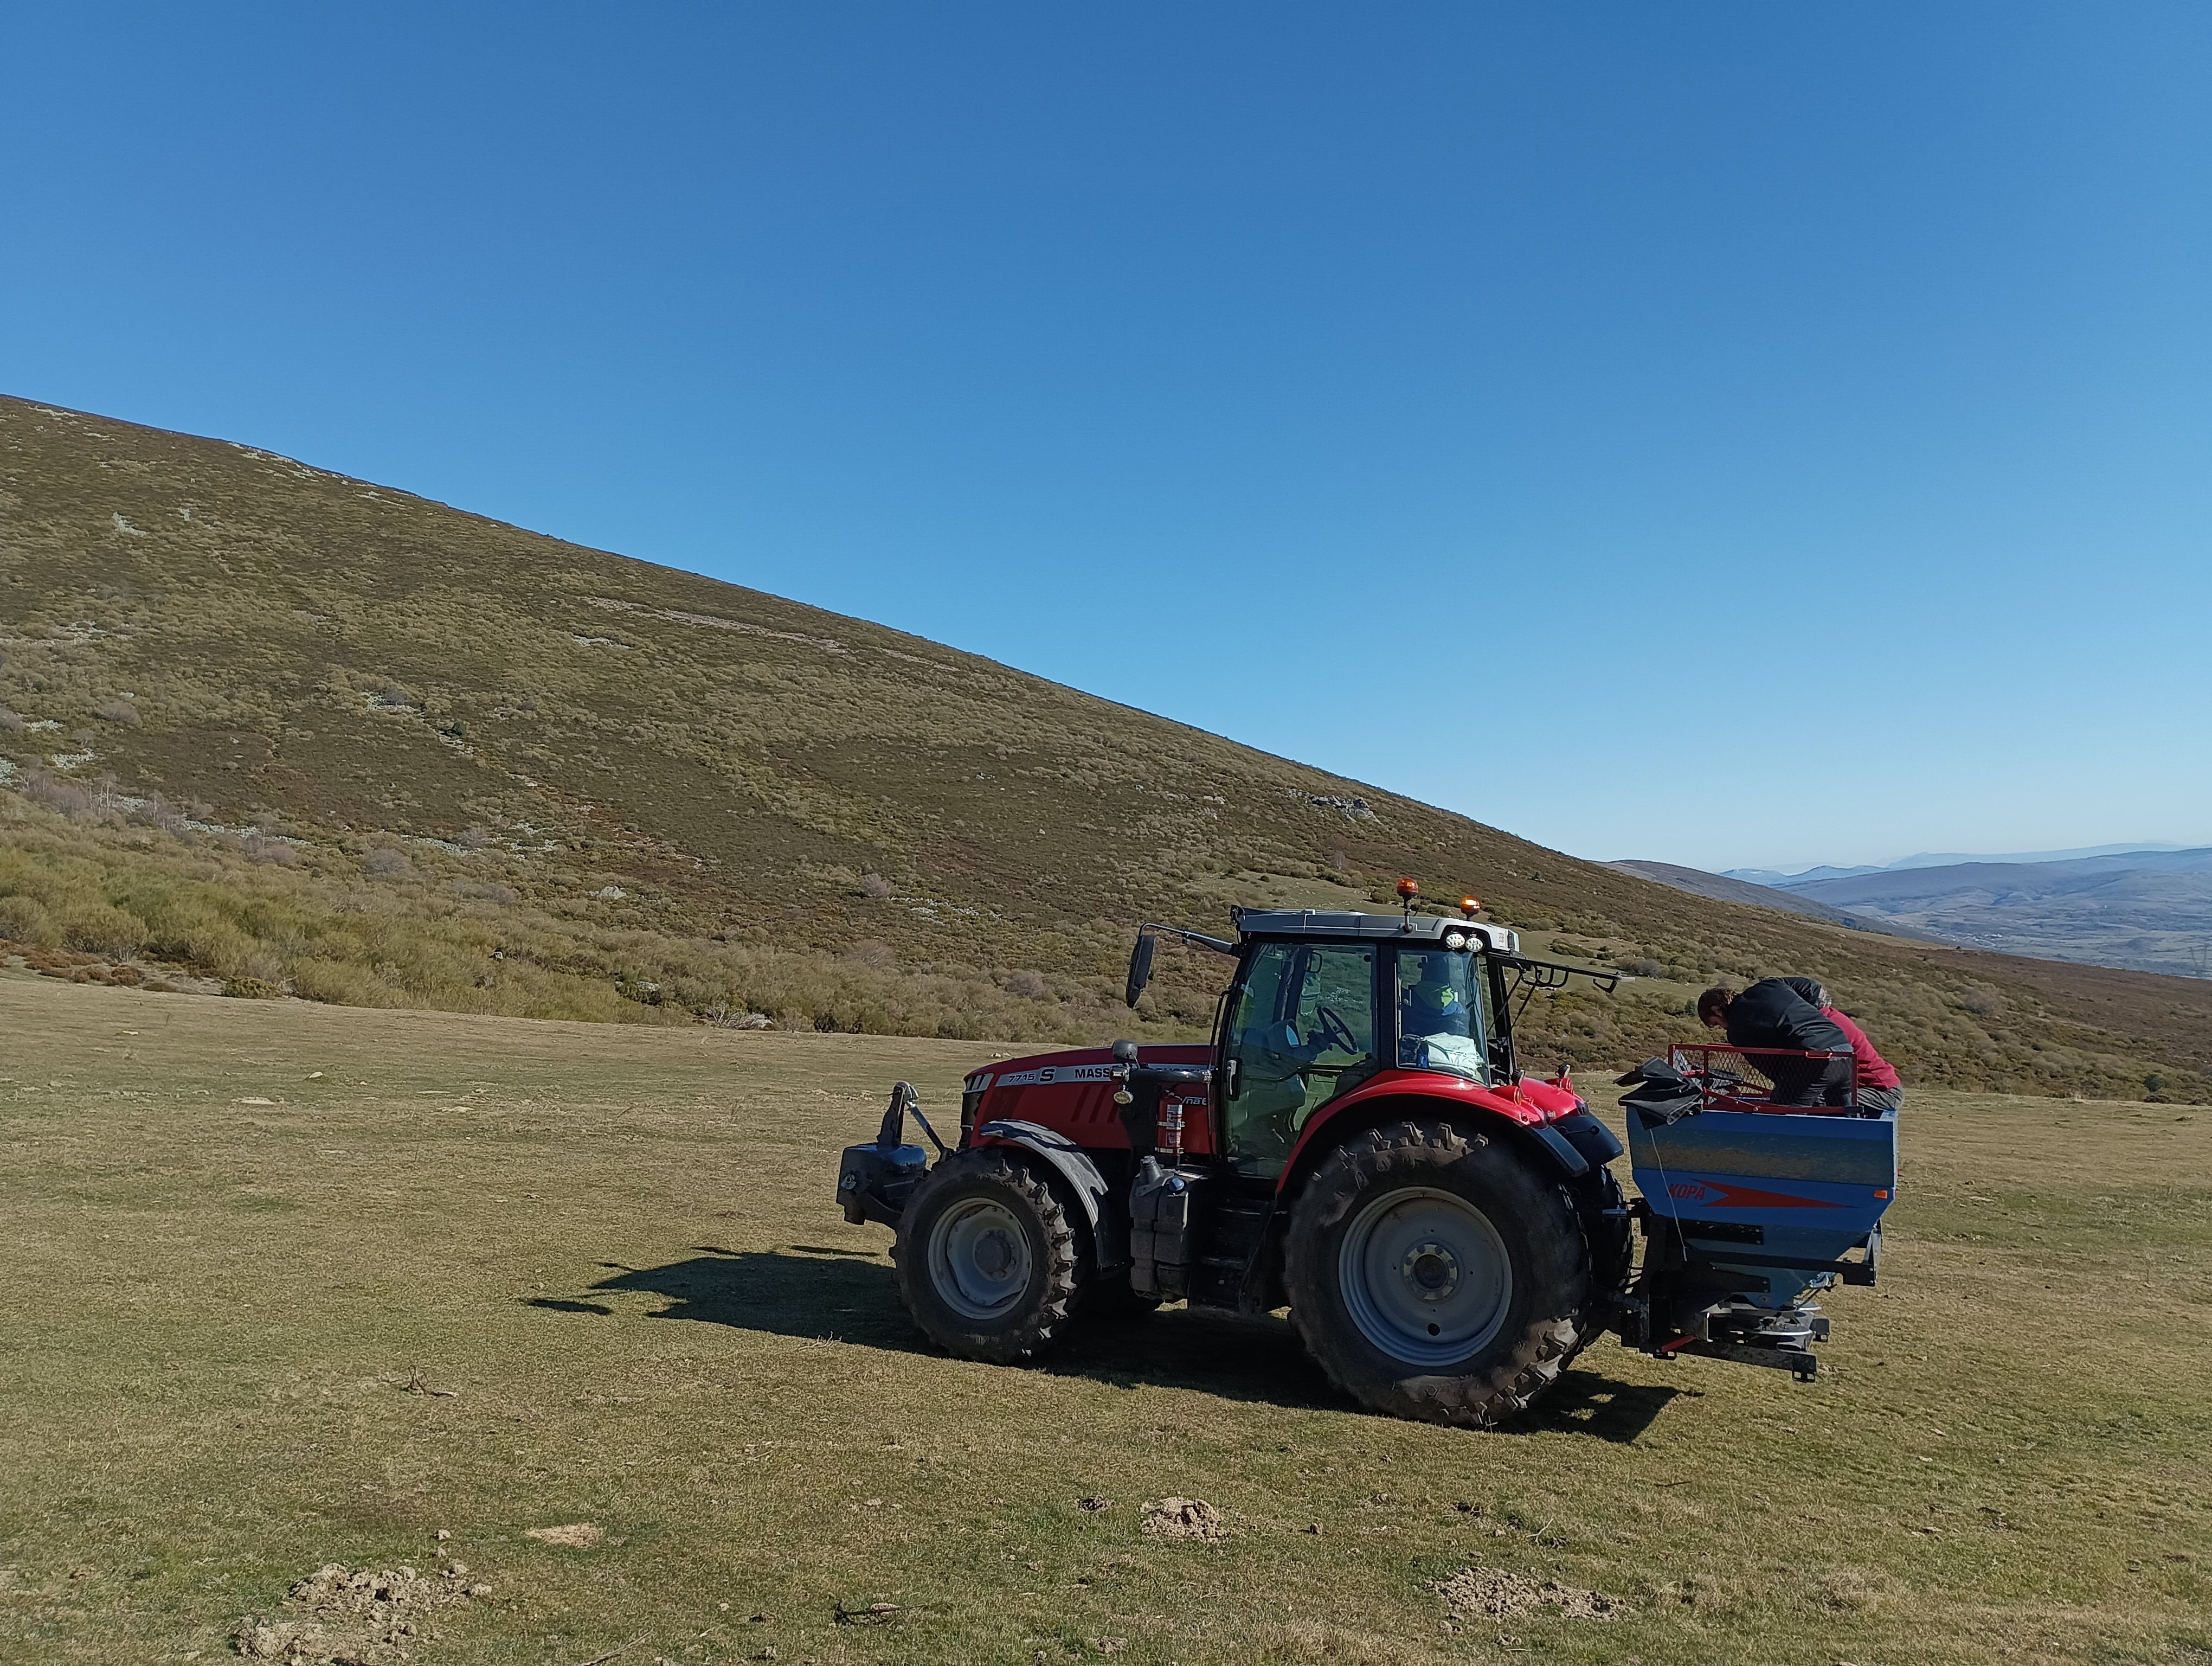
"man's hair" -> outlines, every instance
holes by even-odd
[[[1697,1003],[1697,1016],[1703,1021],[1716,1014],[1724,1012],[1735,997],[1735,993],[1729,986],[1722,985],[1708,988],[1698,996]]]

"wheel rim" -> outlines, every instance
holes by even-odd
[[[1340,1285],[1349,1315],[1365,1341],[1400,1362],[1423,1366],[1449,1365],[1480,1350],[1494,1339],[1505,1322],[1512,1295],[1512,1268],[1504,1241],[1488,1218],[1467,1200],[1453,1193],[1426,1188],[1395,1190],[1374,1200],[1357,1217],[1342,1242],[1339,1263]]]
[[[1029,1238],[1012,1210],[989,1199],[968,1199],[946,1208],[931,1228],[928,1253],[933,1284],[945,1303],[964,1319],[988,1321],[1003,1316],[1018,1304],[1030,1280],[1032,1259]]]

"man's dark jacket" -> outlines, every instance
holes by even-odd
[[[1837,1052],[1847,1056],[1824,1064],[1815,1061],[1754,1061],[1775,1082],[1774,1103],[1803,1105],[1843,1102],[1852,1045],[1846,1034],[1821,1012],[1817,999],[1820,987],[1812,980],[1774,978],[1756,982],[1734,998],[1725,1011],[1725,1031],[1731,1045],[1740,1048]]]

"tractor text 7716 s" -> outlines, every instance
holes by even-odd
[[[1160,933],[1235,961],[1212,1043],[1073,1050],[1006,1061],[967,1079],[957,1148],[948,1151],[900,1083],[877,1140],[844,1152],[837,1189],[847,1219],[892,1226],[897,1284],[913,1318],[940,1346],[965,1358],[1010,1363],[1042,1352],[1087,1314],[1174,1302],[1249,1316],[1287,1306],[1297,1332],[1334,1381],[1369,1408],[1404,1416],[1484,1426],[1528,1405],[1603,1330],[1656,1356],[1695,1353],[1815,1374],[1809,1343],[1827,1332],[1813,1296],[1838,1283],[1874,1282],[1882,1215],[1896,1188],[1895,1114],[1794,1104],[1775,1085],[1815,1073],[1826,1057],[1680,1046],[1623,1077],[1637,1201],[1627,1202],[1609,1166],[1623,1148],[1567,1079],[1524,1076],[1515,1058],[1515,1001],[1585,975],[1610,992],[1613,976],[1526,958],[1510,928],[1418,913],[1410,881],[1404,914],[1237,909],[1235,941],[1158,925],[1142,927],[1129,969],[1129,1003],[1146,988]],[[941,1157],[903,1141],[912,1112]]]

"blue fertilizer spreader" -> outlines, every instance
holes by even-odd
[[[1646,1240],[1630,1298],[1624,1340],[1654,1356],[1695,1354],[1790,1370],[1801,1380],[1818,1373],[1811,1344],[1829,1331],[1814,1296],[1836,1284],[1875,1284],[1881,1250],[1881,1221],[1897,1190],[1897,1112],[1857,1107],[1855,1079],[1827,1091],[1841,1104],[1797,1104],[1794,1084],[1817,1079],[1838,1055],[1680,1045],[1625,1076],[1629,1152],[1640,1198],[1632,1207]]]

